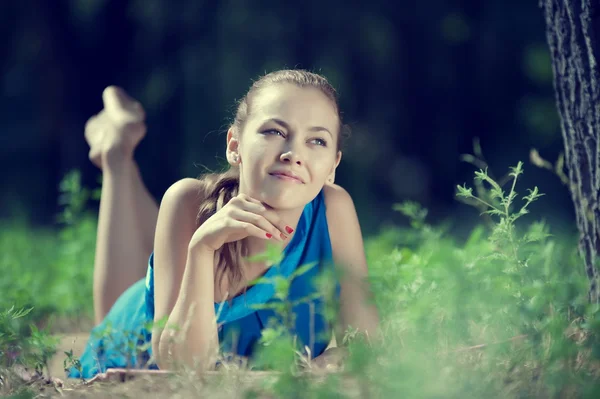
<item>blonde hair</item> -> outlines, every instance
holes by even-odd
[[[273,84],[290,83],[300,87],[307,87],[319,89],[332,102],[338,115],[338,130],[337,151],[341,150],[343,139],[349,135],[349,129],[343,125],[339,108],[337,92],[325,77],[305,70],[280,70],[268,74],[255,81],[245,96],[238,102],[234,120],[230,126],[240,135],[251,113],[252,100],[259,91]],[[199,208],[196,222],[200,225],[219,210],[239,193],[239,168],[230,166],[225,172],[204,174],[198,178],[203,184],[204,199]],[[224,276],[228,276],[229,286],[236,286],[242,280],[241,264],[243,258],[249,254],[243,240],[238,241],[224,244],[217,252],[215,284],[220,284]]]

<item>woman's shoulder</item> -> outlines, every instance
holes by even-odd
[[[357,214],[354,203],[349,193],[339,185],[332,184],[324,186],[323,192],[326,211],[326,217],[330,239],[334,255],[345,249],[349,245],[353,245],[359,243],[361,235]]]
[[[184,178],[172,184],[166,191],[164,195],[163,200],[166,198],[170,200],[189,203],[198,202],[198,204],[203,201],[205,197],[204,188],[204,184],[200,180],[193,178]]]
[[[344,212],[354,211],[354,203],[349,193],[342,187],[336,184],[326,184],[323,189],[324,202],[327,210],[328,220],[330,216],[334,217],[343,216]]]
[[[206,197],[203,183],[200,180],[192,178],[184,178],[172,184],[166,191],[161,201],[160,208],[168,208],[176,210],[180,213],[192,215],[195,217],[199,208]]]

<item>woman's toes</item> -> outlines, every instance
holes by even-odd
[[[120,162],[124,159],[132,158],[134,150],[146,134],[145,113],[141,105],[129,96],[120,88],[116,86],[108,86],[103,93],[104,109],[99,113],[88,120],[85,126],[85,138],[90,147],[89,156],[90,161],[100,168],[113,162]]]
[[[122,89],[116,86],[108,86],[103,93],[103,99],[104,107],[112,122],[117,126],[141,122],[145,119],[145,112],[139,103],[132,98]]]

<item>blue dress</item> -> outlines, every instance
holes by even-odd
[[[301,265],[314,264],[308,270],[292,279],[289,289],[288,300],[293,301],[304,297],[310,300],[293,306],[294,324],[293,333],[301,347],[308,346],[312,357],[320,355],[328,346],[330,335],[330,328],[324,316],[325,300],[314,283],[317,276],[322,272],[333,268],[332,255],[323,190],[304,208],[296,229],[296,233],[284,250],[282,262],[267,269],[263,277],[270,280],[280,275],[288,280]],[[89,378],[109,368],[158,368],[154,364],[148,364],[152,352],[150,327],[154,317],[154,269],[153,253],[150,257],[146,278],[135,283],[120,296],[102,322],[93,329],[83,354],[79,360],[81,364],[81,373],[74,367],[70,369],[69,378]],[[217,315],[218,333],[221,351],[247,357],[251,359],[263,329],[272,321],[277,319],[273,309],[258,309],[257,306],[276,302],[274,284],[261,283],[249,287],[245,293],[233,298],[231,304],[227,302],[215,303],[215,311]],[[339,297],[340,287],[336,281],[334,296]]]

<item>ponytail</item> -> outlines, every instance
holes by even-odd
[[[236,167],[232,167],[224,173],[211,173],[203,175],[199,179],[203,184],[204,199],[200,206],[196,220],[198,227],[218,211],[234,197],[239,193],[239,169]],[[220,287],[223,279],[226,275],[229,287],[236,287],[242,279],[242,273],[241,266],[243,257],[247,256],[248,251],[242,240],[236,241],[224,244],[221,248],[216,251],[216,267],[215,284]]]

